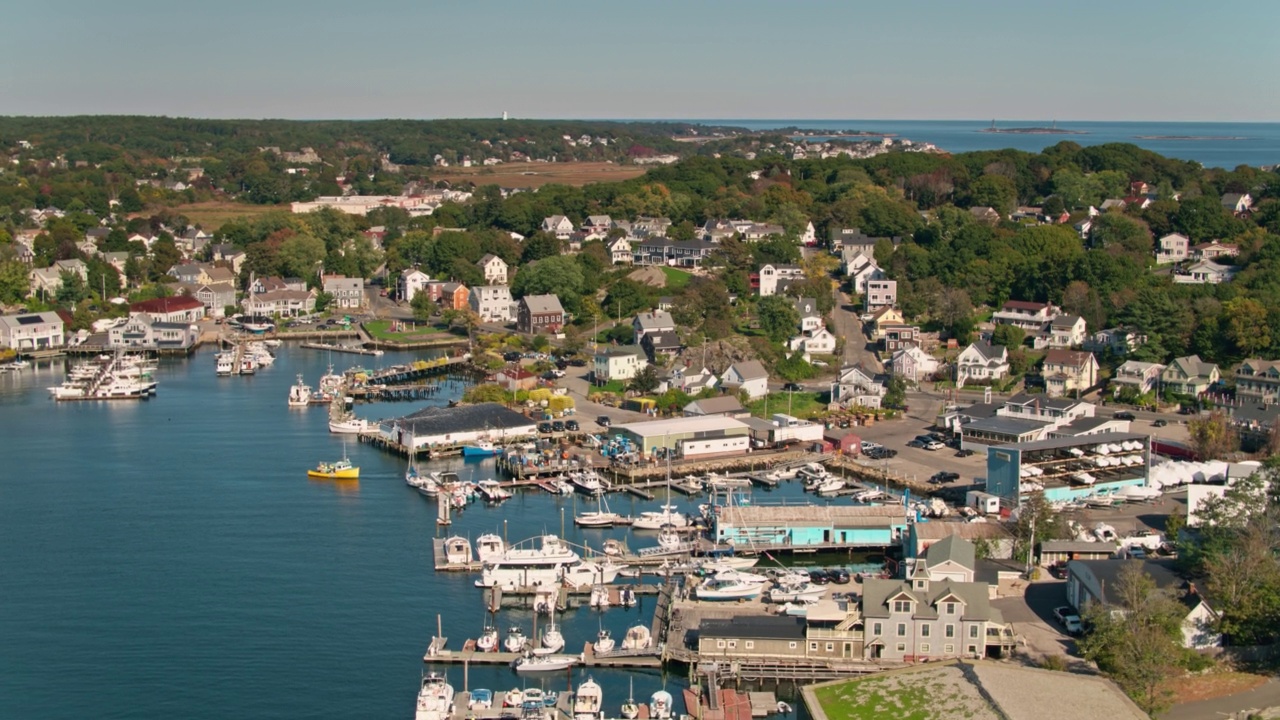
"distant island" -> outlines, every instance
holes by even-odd
[[[1057,128],[1056,121],[1049,127],[1017,127],[1001,128],[997,127],[993,119],[991,126],[978,131],[985,133],[1008,134],[1054,134],[1077,135],[1089,134],[1085,131]]]

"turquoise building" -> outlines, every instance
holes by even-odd
[[[716,516],[713,529],[715,541],[744,549],[830,548],[851,547],[883,548],[901,543],[908,524],[907,510],[901,505],[868,506],[806,505],[763,505],[735,506],[722,507]]]

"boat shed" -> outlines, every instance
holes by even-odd
[[[624,439],[637,449],[641,457],[652,457],[670,451],[683,458],[704,458],[730,456],[744,454],[750,450],[750,427],[738,419],[722,416],[698,416],[694,417],[678,417],[669,419],[614,425],[609,431],[610,437]]]
[[[483,403],[456,407],[430,407],[399,418],[381,421],[379,433],[385,441],[408,448],[412,446],[415,452],[434,448],[449,447],[484,439],[500,444],[513,439],[535,437],[537,433],[536,421],[497,403]]]
[[[1039,550],[1039,561],[1042,566],[1049,566],[1061,562],[1067,562],[1073,560],[1105,560],[1115,557],[1119,549],[1114,543],[1100,542],[1091,542],[1075,540],[1048,540],[1040,543]]]
[[[698,652],[704,657],[711,658],[728,656],[741,657],[805,657],[806,623],[805,618],[785,616],[741,616],[729,619],[703,619],[698,628]]]
[[[717,543],[727,543],[747,549],[833,549],[855,547],[887,547],[902,542],[908,523],[905,509],[900,505],[864,506],[822,505],[732,505],[719,510],[714,525],[714,538]]]
[[[1133,433],[1104,432],[1080,437],[1068,437],[988,447],[986,492],[1000,497],[1002,506],[1012,509],[1020,506],[1021,498],[1032,492],[1042,492],[1045,499],[1052,502],[1069,502],[1097,496],[1110,497],[1130,485],[1145,486],[1148,480],[1151,452],[1151,436]]]

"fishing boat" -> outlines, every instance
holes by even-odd
[[[492,652],[497,651],[498,647],[499,634],[497,629],[494,626],[486,624],[481,634],[476,641],[476,649],[482,652]]]
[[[490,479],[482,480],[477,483],[478,491],[482,498],[488,502],[494,503],[503,501],[512,497],[512,493],[502,487],[501,483],[496,480]]]
[[[513,661],[512,666],[516,673],[528,673],[561,671],[578,664],[580,660],[579,656],[561,654],[539,655],[529,653]],[[542,707],[542,699],[538,697],[537,706]],[[531,702],[528,698],[528,691],[526,691],[526,703]]]
[[[574,720],[599,720],[601,716],[603,696],[601,687],[589,676],[587,680],[579,686],[574,696],[573,709]]]
[[[472,562],[472,548],[467,538],[459,536],[454,536],[446,539],[445,544],[445,557],[448,564],[465,564]]]
[[[452,686],[448,684],[444,676],[431,672],[423,676],[416,706],[415,720],[445,720],[452,715],[454,706],[454,691]]]
[[[642,624],[638,624],[629,628],[623,639],[621,648],[624,650],[638,650],[650,648],[652,644],[652,638],[649,628]]]
[[[508,631],[507,635],[503,642],[504,649],[508,652],[517,653],[523,651],[528,642],[520,627],[516,626],[512,626]]]
[[[304,378],[302,374],[298,374],[296,383],[290,389],[287,403],[289,407],[306,407],[310,402],[312,394],[312,390],[310,386],[305,383]]]
[[[595,585],[592,589],[589,601],[589,606],[593,608],[606,608],[611,604],[608,587],[604,585]]]
[[[659,530],[665,525],[670,525],[676,527],[686,527],[691,524],[687,515],[677,510],[676,506],[669,504],[664,504],[659,511],[643,511],[635,519],[632,525],[633,530]]]
[[[717,576],[706,580],[695,589],[695,597],[700,600],[730,600],[753,599],[762,595],[763,587],[762,583],[748,582],[734,578],[724,578]]]
[[[687,494],[694,495],[700,494],[705,491],[705,487],[701,479],[695,476],[688,476],[675,485]]]
[[[309,478],[322,479],[359,479],[359,468],[352,465],[349,459],[345,457],[340,460],[330,463],[321,462],[315,469],[308,470],[307,474]]]
[[[489,709],[492,705],[493,699],[493,691],[488,689],[478,689],[470,691],[468,705],[469,710]]]
[[[639,714],[640,710],[638,705],[634,699],[634,685],[633,678],[629,678],[629,695],[627,701],[622,705],[620,710],[622,718],[626,720],[634,720]]]
[[[335,434],[357,434],[370,431],[379,427],[377,422],[355,416],[352,412],[345,412],[332,417],[328,423],[329,431]]]
[[[671,694],[663,689],[652,693],[649,704],[650,710],[650,717],[656,720],[668,720],[672,715],[673,698]]]
[[[505,543],[500,536],[490,533],[478,537],[476,541],[476,556],[479,561],[483,563],[487,563],[500,559],[505,551]]]
[[[496,455],[498,451],[492,442],[486,439],[480,439],[472,443],[467,444],[462,447],[462,453],[464,457],[490,457]]]
[[[598,474],[591,470],[584,470],[574,472],[569,475],[569,479],[576,489],[581,492],[590,496],[598,496],[604,492],[604,483],[602,478]]]
[[[608,629],[601,628],[598,632],[597,639],[592,646],[593,651],[597,654],[606,654],[614,650],[616,644]]]

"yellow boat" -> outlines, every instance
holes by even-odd
[[[352,465],[350,461],[344,457],[343,459],[333,463],[320,463],[316,469],[309,470],[307,474],[309,478],[329,479],[358,479],[359,475],[359,468]]]

